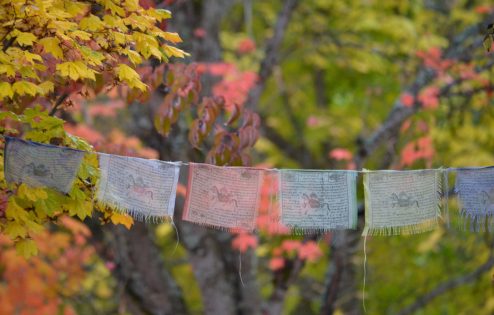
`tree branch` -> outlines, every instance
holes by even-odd
[[[250,90],[247,100],[244,106],[247,108],[254,110],[257,106],[261,95],[265,88],[266,81],[271,75],[275,66],[276,66],[278,62],[279,48],[281,44],[288,24],[293,12],[299,3],[299,0],[286,0],[283,7],[278,16],[273,35],[267,42],[265,50],[265,56],[260,65],[258,76],[258,80],[256,86]]]
[[[122,288],[122,302],[120,306],[137,315],[187,314],[182,292],[170,274],[165,268],[157,247],[150,237],[151,232],[144,223],[136,222],[129,231],[120,226],[102,226],[95,220],[87,220],[86,222],[92,233],[92,240],[98,253],[103,259],[115,262],[116,267],[112,272]]]
[[[494,265],[494,257],[492,254],[487,261],[483,264],[473,271],[464,275],[455,278],[438,285],[432,290],[416,299],[416,301],[396,314],[401,315],[406,315],[411,314],[418,310],[422,308],[438,296],[456,288],[462,285],[472,282],[477,279],[483,274],[489,271]]]
[[[62,93],[64,94],[60,95],[52,109],[50,110],[49,115],[50,116],[54,116],[56,113],[60,105],[66,100],[69,95],[68,93]]]

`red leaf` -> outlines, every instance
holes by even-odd
[[[279,270],[283,268],[285,264],[285,262],[284,258],[280,257],[273,257],[272,259],[271,257],[269,264],[269,268],[274,271]]]
[[[232,246],[233,248],[238,250],[243,253],[244,252],[246,252],[249,247],[251,248],[255,248],[258,244],[256,236],[246,233],[239,233],[232,241]]]
[[[401,103],[406,107],[412,107],[415,101],[414,96],[409,93],[404,93],[400,98]]]
[[[284,240],[281,246],[282,250],[288,253],[292,252],[293,251],[298,250],[300,249],[302,244],[301,241],[295,240]]]
[[[240,54],[247,54],[255,50],[256,49],[256,45],[254,41],[253,40],[249,38],[245,38],[239,42],[237,49],[237,52]]]
[[[408,143],[403,149],[401,153],[401,162],[402,166],[411,166],[416,160],[423,159],[430,162],[432,159],[435,153],[433,146],[432,139],[428,136],[427,136],[417,139],[419,140]]]
[[[204,38],[207,34],[206,30],[203,28],[196,28],[193,33],[194,36],[198,38]]]
[[[323,254],[321,250],[318,246],[314,241],[308,241],[299,248],[298,253],[298,257],[303,260],[307,260],[308,261],[313,262],[320,258]]]
[[[424,89],[423,89],[418,98],[424,108],[434,109],[438,107],[439,103],[439,92],[440,94],[439,88],[432,86]]]
[[[344,149],[340,148],[336,148],[331,151],[330,150],[329,157],[336,160],[348,160],[348,161],[352,159],[353,155],[349,150]]]

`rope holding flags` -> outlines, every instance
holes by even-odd
[[[45,187],[67,194],[70,190],[85,154],[97,154],[101,175],[97,185],[96,200],[98,204],[108,206],[141,220],[162,221],[168,218],[173,218],[180,166],[189,165],[189,172],[183,220],[205,226],[228,230],[232,229],[250,231],[255,230],[263,185],[271,185],[269,200],[271,210],[277,209],[278,213],[274,218],[282,226],[289,227],[294,233],[307,233],[324,232],[341,229],[355,229],[357,225],[357,175],[363,173],[365,208],[365,225],[362,236],[379,235],[413,234],[433,230],[442,220],[448,223],[448,174],[456,172],[455,190],[461,203],[460,220],[462,228],[469,226],[472,231],[494,230],[494,167],[433,169],[402,171],[380,170],[376,171],[330,170],[298,170],[219,166],[197,163],[168,162],[82,151],[69,148],[38,143],[5,136],[4,168],[5,178],[9,185],[24,183],[33,187]]]

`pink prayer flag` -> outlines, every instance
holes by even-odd
[[[239,167],[219,167],[211,165],[190,163],[189,172],[188,186],[183,219],[192,222],[202,225],[226,229],[238,229],[250,231],[254,229],[260,198],[261,183],[263,176],[263,171],[258,169]]]

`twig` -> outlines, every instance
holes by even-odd
[[[61,95],[60,96],[57,100],[53,108],[50,110],[49,115],[49,116],[53,116],[55,115],[57,111],[59,106],[66,100],[69,95],[68,93],[65,93]]]

